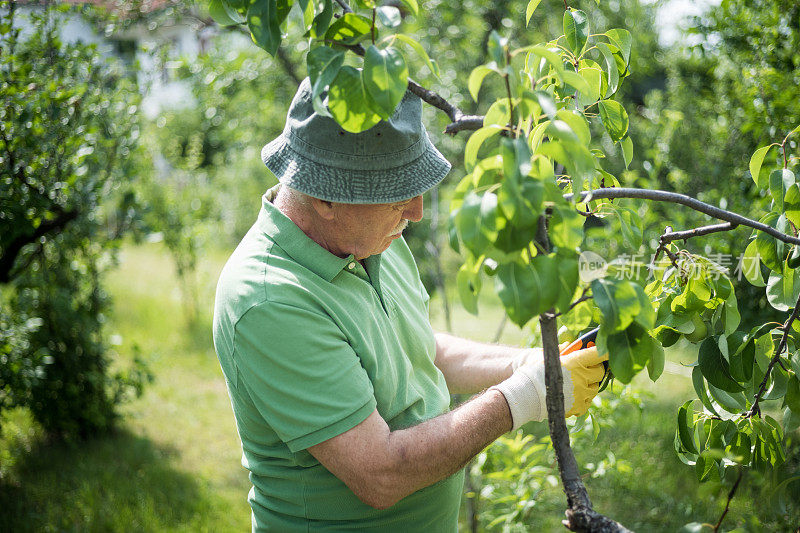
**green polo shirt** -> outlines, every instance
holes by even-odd
[[[449,396],[444,377],[434,364],[435,341],[428,317],[428,297],[407,244],[399,238],[384,253],[365,259],[366,270],[353,257],[339,258],[315,243],[271,203],[272,190],[265,195],[259,217],[225,265],[217,287],[213,328],[215,346],[226,381],[243,449],[243,464],[249,471],[253,486],[248,499],[253,511],[253,530],[266,531],[366,530],[371,531],[456,531],[464,471],[410,495],[387,510],[376,510],[360,502],[352,492],[305,449],[359,425],[376,408],[392,430],[408,427],[448,411]]]

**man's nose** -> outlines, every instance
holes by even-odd
[[[418,196],[414,197],[411,201],[406,207],[403,213],[403,218],[407,219],[414,222],[417,222],[421,220],[423,216],[423,199],[422,194]]]

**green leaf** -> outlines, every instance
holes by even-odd
[[[527,27],[535,10],[541,1],[542,0],[530,0],[527,5],[526,12],[526,27]]]
[[[692,522],[684,525],[677,533],[714,533],[714,529],[711,525],[704,523]]]
[[[697,446],[694,439],[694,433],[693,429],[695,424],[694,419],[694,414],[692,408],[693,400],[689,400],[682,405],[678,412],[678,434],[683,448],[687,451],[695,454],[699,453]]]
[[[767,151],[768,152],[772,145],[761,147],[756,150],[751,157],[749,164],[749,169],[753,180],[759,188],[764,189],[768,188],[769,184],[769,179],[760,179],[760,170]]]
[[[480,273],[480,268],[483,263],[483,258],[474,261],[470,255],[464,264],[460,267],[456,277],[458,293],[463,306],[469,313],[477,315],[478,309],[478,297],[482,284]]]
[[[561,254],[558,258],[558,278],[559,286],[556,307],[558,311],[564,313],[569,309],[578,284],[579,277],[577,257],[574,254],[566,255]]]
[[[356,133],[367,130],[377,124],[382,118],[367,105],[367,96],[360,72],[352,66],[342,66],[329,88],[328,97],[328,106],[333,117],[345,131]]]
[[[744,394],[740,392],[736,393],[730,393],[716,387],[709,382],[707,383],[709,395],[721,408],[730,413],[740,413],[747,408]]]
[[[417,0],[401,0],[401,3],[407,6],[409,9],[415,16],[418,15],[418,4]]]
[[[336,77],[344,61],[344,53],[341,51],[337,51],[325,46],[320,46],[309,51],[306,58],[309,77],[312,87],[312,101],[315,111],[322,116],[331,116],[329,110],[322,104],[321,95]]]
[[[792,375],[787,384],[787,388],[784,400],[784,405],[788,407],[792,411],[797,414],[800,414],[800,378],[796,375]]]
[[[246,17],[241,14],[225,0],[211,0],[209,4],[209,14],[216,23],[222,26],[226,26],[242,24],[246,21]]]
[[[376,12],[378,18],[385,27],[390,28],[394,28],[400,25],[402,21],[401,15],[398,7],[386,5],[388,6],[383,6],[377,7]]]
[[[465,163],[465,167],[468,172],[472,172],[477,162],[477,158],[480,148],[486,140],[500,133],[504,128],[499,125],[490,125],[479,129],[471,134],[466,144],[464,157]]]
[[[391,47],[381,50],[371,44],[367,49],[364,61],[364,69],[362,75],[366,92],[373,104],[373,109],[384,119],[388,119],[392,116],[403,97],[408,87],[408,70],[403,55],[396,49]]]
[[[561,74],[562,81],[571,86],[581,94],[587,97],[593,93],[593,89],[583,77],[576,72],[569,70],[564,70]]]
[[[769,189],[775,203],[775,209],[782,212],[784,208],[784,199],[788,190],[795,182],[795,176],[789,169],[777,169],[770,173],[769,180]]]
[[[577,72],[586,82],[590,92],[580,92],[578,100],[579,106],[584,107],[588,106],[600,99],[603,85],[603,72],[598,68],[582,68]]]
[[[753,285],[757,287],[764,287],[766,285],[761,272],[760,261],[757,241],[753,240],[748,245],[742,257],[740,267],[741,271],[746,279]]]
[[[717,337],[709,337],[701,343],[698,355],[698,361],[699,367],[707,381],[712,385],[724,391],[731,392],[741,392],[744,388],[739,383],[734,380],[730,374],[728,362],[725,359],[719,348]]]
[[[603,319],[603,325],[607,333],[625,330],[634,320],[641,310],[641,302],[633,283],[626,280],[616,280],[601,278],[592,281],[591,285],[594,301],[602,313]]]
[[[247,25],[251,35],[253,42],[274,57],[281,42],[280,21],[278,17],[276,0],[264,0],[251,3],[247,13]]]
[[[508,42],[507,38],[501,36],[496,30],[491,30],[488,41],[488,49],[489,55],[496,64],[502,67],[505,65],[507,60],[506,55],[506,51],[508,46]]]
[[[604,97],[609,97],[613,95],[619,86],[619,72],[615,58],[613,53],[606,43],[597,43],[596,46],[603,56],[605,63],[605,71],[608,82],[608,86],[605,94],[601,95]]]
[[[371,20],[365,17],[352,13],[345,13],[328,28],[325,34],[325,39],[335,41],[347,45],[354,45],[367,38],[371,35],[372,25]]]
[[[704,407],[717,416],[719,416],[708,395],[707,390],[703,376],[699,366],[695,366],[692,370],[692,380],[695,391]]]
[[[589,125],[584,115],[578,111],[565,109],[557,111],[556,116],[567,124],[578,140],[582,143],[588,145],[591,140],[591,135]]]
[[[778,272],[782,271],[782,266],[785,246],[783,242],[776,239],[763,232],[756,232],[756,239],[757,255],[768,269]],[[785,216],[781,222],[781,216],[773,212],[769,212],[760,219],[760,222],[767,224],[777,229],[779,225],[785,226]]]
[[[438,78],[440,74],[438,66],[429,56],[422,45],[417,40],[410,36],[405,34],[395,34],[393,37],[410,46],[414,51],[425,63],[428,68],[432,73],[432,74]]]
[[[586,301],[585,301],[578,304],[570,311],[560,317],[561,323],[565,326],[572,332],[578,332],[588,327],[592,321],[591,305]]]
[[[587,43],[589,31],[588,19],[585,12],[570,8],[564,12],[563,21],[563,28],[568,46],[576,56],[580,55]]]
[[[643,218],[635,211],[627,207],[609,204],[612,210],[618,215],[621,226],[621,231],[624,241],[628,243],[633,249],[638,250],[643,241]]]
[[[323,0],[323,8],[321,12],[314,17],[311,27],[311,37],[317,37],[324,36],[328,29],[333,15],[333,0]]]
[[[800,294],[800,270],[784,267],[783,273],[771,273],[768,280],[766,292],[768,302],[776,309],[780,311],[786,312],[793,308]]]
[[[473,100],[477,102],[479,92],[484,79],[489,73],[495,70],[485,65],[481,65],[473,69],[470,74],[468,81],[468,88]]]
[[[628,115],[624,108],[620,103],[613,100],[603,100],[599,102],[600,116],[603,124],[613,141],[617,142],[623,139],[627,134],[629,122]]]
[[[476,256],[483,254],[497,236],[497,195],[491,191],[479,195],[471,190],[464,198],[455,220],[459,235],[465,247]]]
[[[604,323],[601,327],[601,333],[605,334],[604,349],[608,351],[610,368],[616,378],[623,383],[629,383],[636,374],[643,369],[648,362],[656,345],[655,341],[648,335],[646,330],[637,324],[630,324],[624,331],[608,334],[608,330]],[[597,350],[601,349],[599,341]]]
[[[625,165],[626,169],[628,169],[633,157],[633,144],[631,138],[627,135],[621,142],[621,146]]]
[[[552,256],[538,255],[532,259],[531,264],[516,262],[500,264],[497,269],[496,280],[497,292],[512,322],[522,327],[534,317],[551,308],[556,302],[559,287],[557,262]]]
[[[613,29],[606,32],[605,34],[620,51],[626,65],[629,63],[632,45],[632,38],[630,32],[624,29]]]
[[[579,191],[583,189],[583,183],[594,175],[594,158],[586,146],[574,141],[569,141],[569,139],[564,138],[557,141],[543,142],[537,149],[537,153],[545,155],[564,165],[573,181],[573,191]]]
[[[648,374],[651,380],[654,382],[662,375],[665,364],[665,355],[663,347],[656,341],[652,340],[652,351],[649,359],[647,363]]]
[[[554,206],[553,213],[549,222],[548,233],[552,241],[555,246],[569,250],[576,250],[583,240],[583,219],[572,207]]]

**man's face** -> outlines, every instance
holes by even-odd
[[[372,255],[378,254],[386,250],[394,239],[399,238],[410,220],[416,222],[422,219],[423,211],[423,201],[421,195],[408,200],[387,204],[336,204],[334,223],[336,227],[336,248],[344,255],[353,254],[356,259],[360,260]]]

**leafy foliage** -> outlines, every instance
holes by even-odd
[[[116,241],[130,224],[132,193],[125,181],[136,146],[138,101],[137,87],[119,67],[104,60],[95,49],[81,44],[65,45],[57,38],[57,27],[49,12],[29,15],[34,31],[23,39],[13,25],[14,7],[7,3],[0,8],[3,52],[0,56],[0,91],[4,104],[0,117],[0,160],[2,180],[0,219],[0,282],[5,283],[0,300],[0,411],[12,406],[27,406],[48,432],[58,436],[81,437],[110,428],[116,417],[115,406],[131,393],[139,393],[148,376],[143,366],[137,363],[129,372],[112,374],[103,330],[104,314],[108,304],[100,282],[101,273],[113,260]]]

